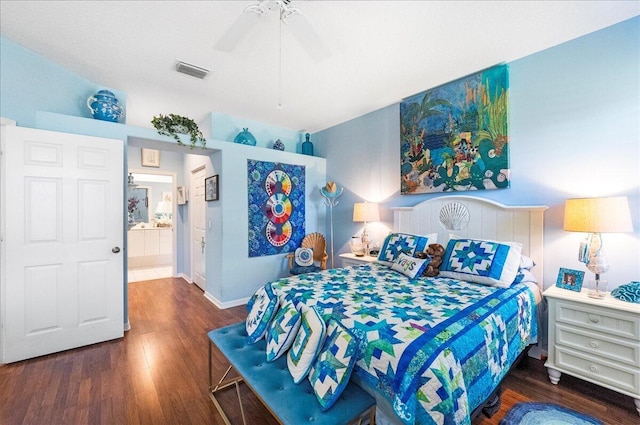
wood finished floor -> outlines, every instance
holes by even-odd
[[[204,298],[202,291],[180,279],[168,278],[129,284],[129,309],[131,328],[124,338],[12,364],[0,366],[0,425],[39,424],[224,424],[207,395],[208,345],[206,334],[209,330],[244,320],[246,313],[244,306],[220,310]],[[542,362],[529,358],[506,378],[500,411],[490,419],[480,417],[473,421],[473,425],[496,425],[511,406],[520,401],[554,402],[594,416],[610,425],[635,425],[640,423],[631,398],[564,375],[557,386],[550,384]],[[277,423],[255,397],[243,385],[243,394],[248,423],[269,425]],[[230,390],[223,397],[223,405],[234,424],[242,423],[234,392]],[[217,354],[213,364],[218,375],[224,370],[223,360]]]

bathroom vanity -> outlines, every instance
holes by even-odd
[[[128,241],[127,250],[128,264],[130,268],[141,267],[152,267],[172,264],[172,227],[148,227],[137,227],[133,228],[128,231]]]

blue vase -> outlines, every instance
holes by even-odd
[[[248,128],[243,128],[243,131],[241,132],[235,137],[234,142],[236,143],[254,146],[256,145],[256,140],[254,136],[248,131]]]
[[[113,93],[107,90],[101,90],[87,99],[87,105],[95,119],[112,122],[118,122],[124,115],[124,108],[120,106],[118,100]]]
[[[305,135],[305,142],[303,142],[302,147],[302,154],[313,156],[313,144],[309,141],[310,135],[311,134],[307,133]]]

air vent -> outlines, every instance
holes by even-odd
[[[204,77],[210,72],[207,69],[190,64],[183,62],[178,62],[176,65],[176,71],[195,77],[200,79],[204,79]]]

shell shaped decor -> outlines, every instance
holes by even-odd
[[[461,230],[467,227],[470,219],[470,213],[466,206],[457,202],[452,202],[444,205],[441,209],[439,215],[439,221],[444,228],[448,230]]]
[[[305,236],[301,244],[303,248],[313,248],[313,259],[321,259],[326,252],[326,240],[322,234],[318,232],[314,232]]]

